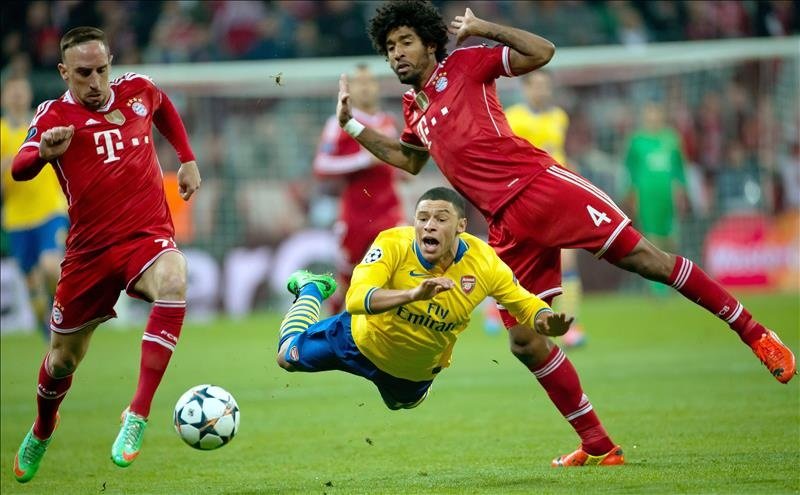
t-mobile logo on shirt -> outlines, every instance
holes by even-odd
[[[107,156],[103,163],[110,163],[120,160],[120,157],[115,155],[115,152],[123,149],[122,137],[119,129],[111,129],[94,133],[94,141],[97,146],[96,149],[98,155],[102,155],[105,153]]]

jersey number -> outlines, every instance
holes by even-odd
[[[586,208],[592,220],[596,227],[600,227],[602,223],[610,223],[611,219],[603,212],[598,211],[590,205],[587,205]]]

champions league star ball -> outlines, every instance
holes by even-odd
[[[202,384],[194,387],[185,392],[177,401],[174,411],[174,425],[177,432],[184,442],[194,448],[202,450],[212,450],[220,447],[230,442],[237,432],[239,427],[240,415],[238,406],[232,395],[221,387],[208,384]]]

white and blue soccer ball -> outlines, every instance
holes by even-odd
[[[181,439],[193,448],[204,450],[213,450],[229,443],[238,431],[240,419],[240,412],[236,401],[231,394],[221,387],[208,384],[203,384],[191,388],[180,397],[175,406],[174,413],[174,426]]]

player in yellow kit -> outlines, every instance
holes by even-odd
[[[505,112],[510,127],[516,135],[523,138],[535,146],[548,152],[562,166],[571,168],[567,160],[565,149],[566,136],[569,125],[569,118],[566,112],[553,102],[553,83],[551,73],[541,69],[524,75],[522,79],[525,102],[510,106]],[[559,298],[554,306],[576,318],[576,323],[561,339],[564,345],[572,347],[585,343],[585,336],[579,322],[579,309],[582,296],[582,285],[578,270],[577,259],[577,250],[562,250],[561,254],[563,294]]]
[[[454,190],[439,187],[427,191],[417,202],[414,226],[388,229],[380,233],[360,264],[356,266],[346,298],[347,311],[318,322],[320,303],[335,291],[336,285],[332,277],[302,271],[294,273],[289,279],[288,290],[298,297],[282,322],[277,363],[288,371],[315,371],[342,370],[368,379],[376,385],[387,407],[394,410],[415,407],[426,397],[433,379],[450,364],[452,351],[459,334],[467,328],[472,311],[487,297],[492,297],[502,304],[519,320],[545,335],[561,335],[569,329],[572,319],[563,314],[555,314],[546,303],[519,286],[510,269],[484,241],[466,233],[465,202]]]
[[[3,116],[0,120],[0,157],[2,172],[2,224],[8,235],[11,251],[25,276],[31,301],[38,324],[49,340],[50,309],[54,292],[60,273],[59,265],[63,256],[63,248],[68,226],[67,213],[67,203],[53,168],[45,167],[35,179],[24,182],[17,182],[11,179],[11,163],[19,148],[26,140],[31,119],[32,90],[27,79],[16,77],[5,81],[2,88],[2,98]]]

